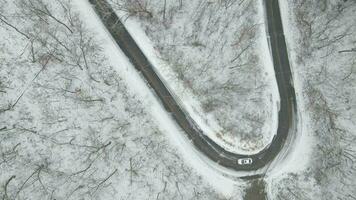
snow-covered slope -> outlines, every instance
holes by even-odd
[[[183,106],[208,136],[229,151],[239,153],[256,153],[271,142],[272,136],[276,133],[277,121],[277,113],[279,97],[266,38],[264,22],[264,15],[262,1],[204,1],[200,0],[190,1],[160,1],[112,1],[112,5],[123,18],[127,28],[168,86]]]
[[[169,134],[179,135],[179,128],[172,126],[168,116],[164,126],[157,123],[164,112],[148,88],[107,34],[86,0],[76,1],[74,7],[64,1],[19,1],[15,3],[0,1],[0,13],[3,20],[0,25],[0,69],[0,196],[4,199],[224,199],[228,198],[239,199],[241,187],[235,183],[219,176],[201,166],[179,148],[177,142],[170,138]]]
[[[303,127],[301,133],[304,137],[300,148],[296,149],[295,160],[308,160],[302,166],[292,167],[276,176],[270,177],[269,188],[270,199],[356,199],[356,172],[355,168],[356,156],[356,134],[355,130],[356,126],[355,120],[356,112],[356,77],[354,72],[356,65],[356,51],[354,50],[356,42],[356,2],[347,0],[343,1],[332,0],[326,1],[280,0],[284,27],[297,94],[298,106],[301,110]],[[307,146],[312,147],[307,154],[305,150]]]

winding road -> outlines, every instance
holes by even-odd
[[[278,125],[277,132],[272,141],[268,146],[256,154],[250,155],[244,155],[232,153],[225,150],[204,134],[194,121],[187,113],[181,105],[180,106],[156,73],[152,65],[140,49],[124,26],[106,0],[89,0],[101,20],[119,46],[135,67],[143,76],[159,98],[167,111],[171,113],[176,122],[185,132],[196,148],[210,159],[227,168],[239,171],[254,171],[262,168],[270,163],[279,153],[282,149],[286,141],[288,134],[295,134],[294,131],[290,131],[291,127],[295,126],[297,110],[295,96],[285,40],[283,30],[278,0],[264,0],[265,7],[269,42],[273,59],[275,73],[281,101],[278,116]],[[251,165],[240,165],[236,162],[239,158],[252,158],[253,162]]]

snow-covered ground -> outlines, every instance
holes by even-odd
[[[241,199],[244,184],[221,176],[199,161],[175,136],[182,135],[181,130],[175,126],[142,79],[130,64],[105,31],[88,2],[84,0],[76,1],[73,7],[65,1],[19,1],[15,3],[0,1],[0,10],[1,16],[0,31],[0,77],[0,196],[4,199],[227,199]]]
[[[280,0],[280,5],[282,13],[283,25],[292,69],[295,88],[297,95],[298,108],[300,112],[300,121],[298,133],[301,137],[298,145],[294,147],[294,156],[289,157],[290,166],[276,173],[272,173],[268,179],[268,191],[270,199],[356,199],[356,172],[355,168],[356,156],[356,146],[354,141],[356,140],[355,124],[356,108],[356,77],[354,71],[356,64],[355,48],[356,36],[356,1],[316,1],[290,0],[286,1]]]
[[[242,199],[245,183],[213,169],[199,155],[157,100],[143,80],[109,36],[86,0],[71,1],[75,7],[69,6],[68,1],[28,0],[0,1],[0,118],[0,198],[6,199]],[[356,40],[356,1],[317,1],[289,0],[281,2],[282,14],[299,109],[298,140],[287,160],[280,160],[282,165],[268,173],[266,181],[270,199],[355,199],[356,126],[354,121],[356,114],[355,46]],[[252,108],[257,110],[266,105],[261,127],[272,126],[263,135],[273,134],[275,122],[267,116],[275,115],[278,100],[271,63],[264,34],[264,26],[260,24],[252,38],[244,40],[242,48],[252,40],[256,40],[234,64],[242,63],[252,56],[256,65],[251,72],[242,66],[229,71],[231,66],[220,59],[221,54],[228,60],[242,49],[230,47],[233,36],[239,37],[238,27],[248,27],[243,20],[263,23],[261,5],[245,1],[223,1],[215,2],[193,1],[189,9],[185,1],[177,1],[176,7],[168,0],[165,14],[152,8],[153,20],[168,27],[169,34],[158,43],[158,27],[149,27],[144,15],[150,15],[141,10],[141,18],[132,17],[126,21],[128,28],[136,34],[146,53],[189,112],[195,114],[195,118],[210,134],[217,130],[225,130],[224,118],[231,118],[234,122],[249,126],[258,126],[242,120],[241,104],[252,96],[249,90],[240,91],[236,95],[230,90],[225,91],[226,99],[237,100],[217,104],[207,113],[205,105],[209,98],[215,101],[221,94],[219,88],[206,94],[200,93],[220,84],[220,79],[231,78],[242,88],[255,80],[257,85],[269,83],[265,87],[252,89],[260,100],[246,104],[246,110]],[[262,143],[251,150],[249,144],[240,149],[226,145],[227,150],[247,152],[263,147]],[[169,23],[174,12],[185,34],[180,35],[179,28]],[[191,79],[201,68],[197,67],[201,61],[207,69],[197,80]],[[171,66],[189,66],[180,72],[192,72],[186,77],[177,77],[178,69]],[[203,24],[208,19],[216,23],[217,32]],[[239,21],[231,10],[235,10],[238,17],[242,12],[240,5],[246,10]],[[167,40],[180,45],[174,47],[166,46]],[[231,28],[233,24],[237,26],[232,32],[218,30]],[[209,30],[213,39],[205,40]],[[223,72],[212,78],[219,68]],[[273,95],[271,104],[265,97]],[[237,123],[235,129],[246,130]],[[202,15],[194,15],[193,8],[197,11]],[[208,57],[206,49],[210,49],[212,53]],[[190,23],[185,15],[193,17]],[[255,71],[258,79],[251,78]],[[219,40],[226,40],[225,47]],[[193,36],[185,41],[187,34]],[[156,1],[152,1],[152,5],[158,5]],[[203,85],[196,84],[205,80]]]
[[[112,5],[124,20],[126,27],[167,85],[187,112],[192,116],[202,130],[217,143],[232,152],[248,154],[257,152],[269,144],[277,128],[277,119],[279,96],[265,32],[264,15],[262,1],[223,1],[209,2],[200,0],[190,1],[157,1],[112,1]]]

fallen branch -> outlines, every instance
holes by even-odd
[[[37,173],[38,173],[38,171],[42,169],[43,166],[41,166],[35,170],[24,182],[18,190],[16,194],[14,199],[18,199],[17,198],[19,194],[22,190],[28,181]]]
[[[10,103],[6,108],[0,108],[0,113],[1,113],[11,110],[12,106]]]
[[[41,70],[38,72],[27,86],[21,94],[16,100],[14,104],[12,104],[10,109],[14,108],[23,96],[28,89],[29,87],[35,80],[39,75],[46,67],[50,59],[49,57],[42,66]]]
[[[338,53],[345,53],[356,52],[356,48],[353,48],[351,49],[338,51]]]
[[[3,200],[9,199],[7,192],[7,188],[12,179],[13,179],[17,176],[14,175],[10,177],[6,182],[4,188],[4,193]]]
[[[114,175],[117,171],[117,169],[115,169],[112,173],[97,185],[95,191],[94,189],[94,193],[98,190],[101,185],[103,184]]]
[[[30,37],[28,35],[21,31],[16,27],[5,20],[6,18],[6,17],[0,14],[0,21],[1,21],[5,24],[13,29],[17,32],[22,35],[28,39],[30,39]]]

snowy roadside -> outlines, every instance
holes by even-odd
[[[0,168],[0,195],[6,199],[124,199],[227,199],[240,199],[244,184],[221,176],[202,161],[191,146],[178,136],[183,136],[151,92],[147,86],[106,32],[87,1],[75,1],[76,8],[72,8],[67,2],[39,1],[30,5],[14,8],[12,3],[0,5],[1,14],[5,15],[8,22],[21,26],[20,30],[34,40],[23,39],[14,29],[1,23],[0,32],[6,39],[0,41],[0,91],[0,151],[1,155]],[[44,15],[35,16],[34,10],[44,9],[43,5],[64,24],[56,23],[51,17]],[[13,106],[8,110],[3,110],[8,104]],[[23,15],[14,15],[15,10]],[[20,95],[17,105],[13,104]],[[34,41],[32,50],[30,41]]]
[[[274,178],[292,172],[299,172],[304,170],[308,164],[311,149],[315,139],[310,132],[310,126],[308,123],[310,122],[310,118],[306,109],[304,96],[303,98],[302,93],[302,86],[301,71],[298,71],[296,60],[296,53],[293,48],[295,45],[296,26],[294,25],[292,20],[289,14],[291,12],[286,1],[279,1],[280,8],[285,38],[287,46],[289,59],[292,73],[293,81],[293,85],[296,93],[298,113],[295,114],[298,116],[297,124],[295,128],[294,126],[295,133],[290,133],[296,135],[293,139],[293,144],[291,145],[292,149],[286,149],[284,153],[289,155],[282,158],[284,159],[273,161],[278,164],[278,168],[277,168],[269,174],[269,177]]]
[[[157,124],[159,124],[158,129],[167,134],[172,145],[179,150],[186,161],[197,170],[200,175],[215,188],[229,196],[234,192],[234,187],[242,183],[234,180],[233,176],[244,176],[244,173],[234,173],[230,171],[223,171],[223,169],[215,165],[203,155],[195,149],[191,141],[186,138],[180,127],[178,127],[174,120],[165,110],[163,105],[159,102],[158,98],[154,95],[142,76],[137,71],[117,45],[116,43],[104,27],[89,3],[84,0],[77,2],[79,8],[87,8],[82,10],[90,11],[82,14],[91,22],[90,27],[95,30],[98,36],[102,38],[101,42],[105,50],[105,54],[113,65],[115,69],[130,88],[136,95],[145,100],[141,102],[145,108],[152,116]],[[115,65],[115,63],[120,63],[120,65]],[[228,176],[232,174],[232,178]],[[212,169],[211,165],[215,166]]]
[[[284,30],[289,56],[297,99],[299,114],[298,136],[294,146],[287,160],[282,160],[281,168],[271,173],[267,179],[269,199],[351,199],[355,197],[355,179],[356,173],[352,164],[355,160],[355,146],[353,141],[356,137],[354,129],[355,123],[351,120],[356,113],[354,101],[356,88],[354,75],[348,71],[354,67],[355,57],[351,54],[342,52],[348,49],[352,49],[352,41],[356,40],[354,15],[356,8],[356,3],[351,1],[328,1],[324,2],[304,1],[283,1],[279,0]]]
[[[231,102],[226,102],[226,105],[230,106],[230,110],[223,111],[232,115],[239,115],[239,117],[231,117],[231,119],[223,119],[215,112],[206,112],[202,107],[202,98],[212,98],[207,94],[203,97],[194,94],[192,88],[184,82],[173,68],[173,64],[168,62],[160,53],[157,49],[157,45],[152,42],[152,41],[143,30],[151,25],[147,21],[141,20],[135,17],[128,17],[126,20],[127,12],[117,9],[116,12],[124,19],[124,24],[135,40],[153,65],[163,81],[186,111],[194,120],[203,131],[207,135],[211,138],[218,144],[227,150],[231,152],[242,154],[249,154],[258,152],[269,144],[276,132],[278,124],[278,108],[279,96],[274,73],[273,66],[268,48],[267,40],[265,32],[265,26],[263,20],[264,15],[262,1],[258,1],[256,5],[257,9],[257,19],[258,28],[256,28],[258,36],[255,42],[257,46],[255,48],[256,53],[263,64],[262,70],[265,75],[266,80],[261,82],[268,82],[268,91],[263,93],[261,98],[266,108],[262,111],[248,106],[243,109],[252,109],[248,112],[254,112],[258,115],[261,112],[265,112],[266,122],[259,124],[259,133],[250,133],[256,137],[243,140],[245,129],[238,125],[243,123],[238,118],[246,114],[239,107],[233,106],[234,101],[241,101],[238,99],[230,99]],[[234,128],[229,131],[221,126],[221,120],[233,123]],[[194,52],[195,57],[206,57],[202,55],[202,51]],[[178,17],[176,24],[183,23]],[[235,132],[236,130],[241,131],[241,135]],[[236,91],[231,91],[231,93],[239,93]],[[153,34],[161,34],[158,30],[158,33],[150,33]],[[249,101],[254,101],[251,96]],[[187,53],[192,50],[187,49]],[[199,81],[199,76],[195,78]],[[185,25],[181,24],[178,28]],[[229,38],[233,37],[230,34]],[[183,50],[187,47],[182,47]],[[170,37],[169,35],[163,37]],[[167,34],[173,34],[169,32]]]

